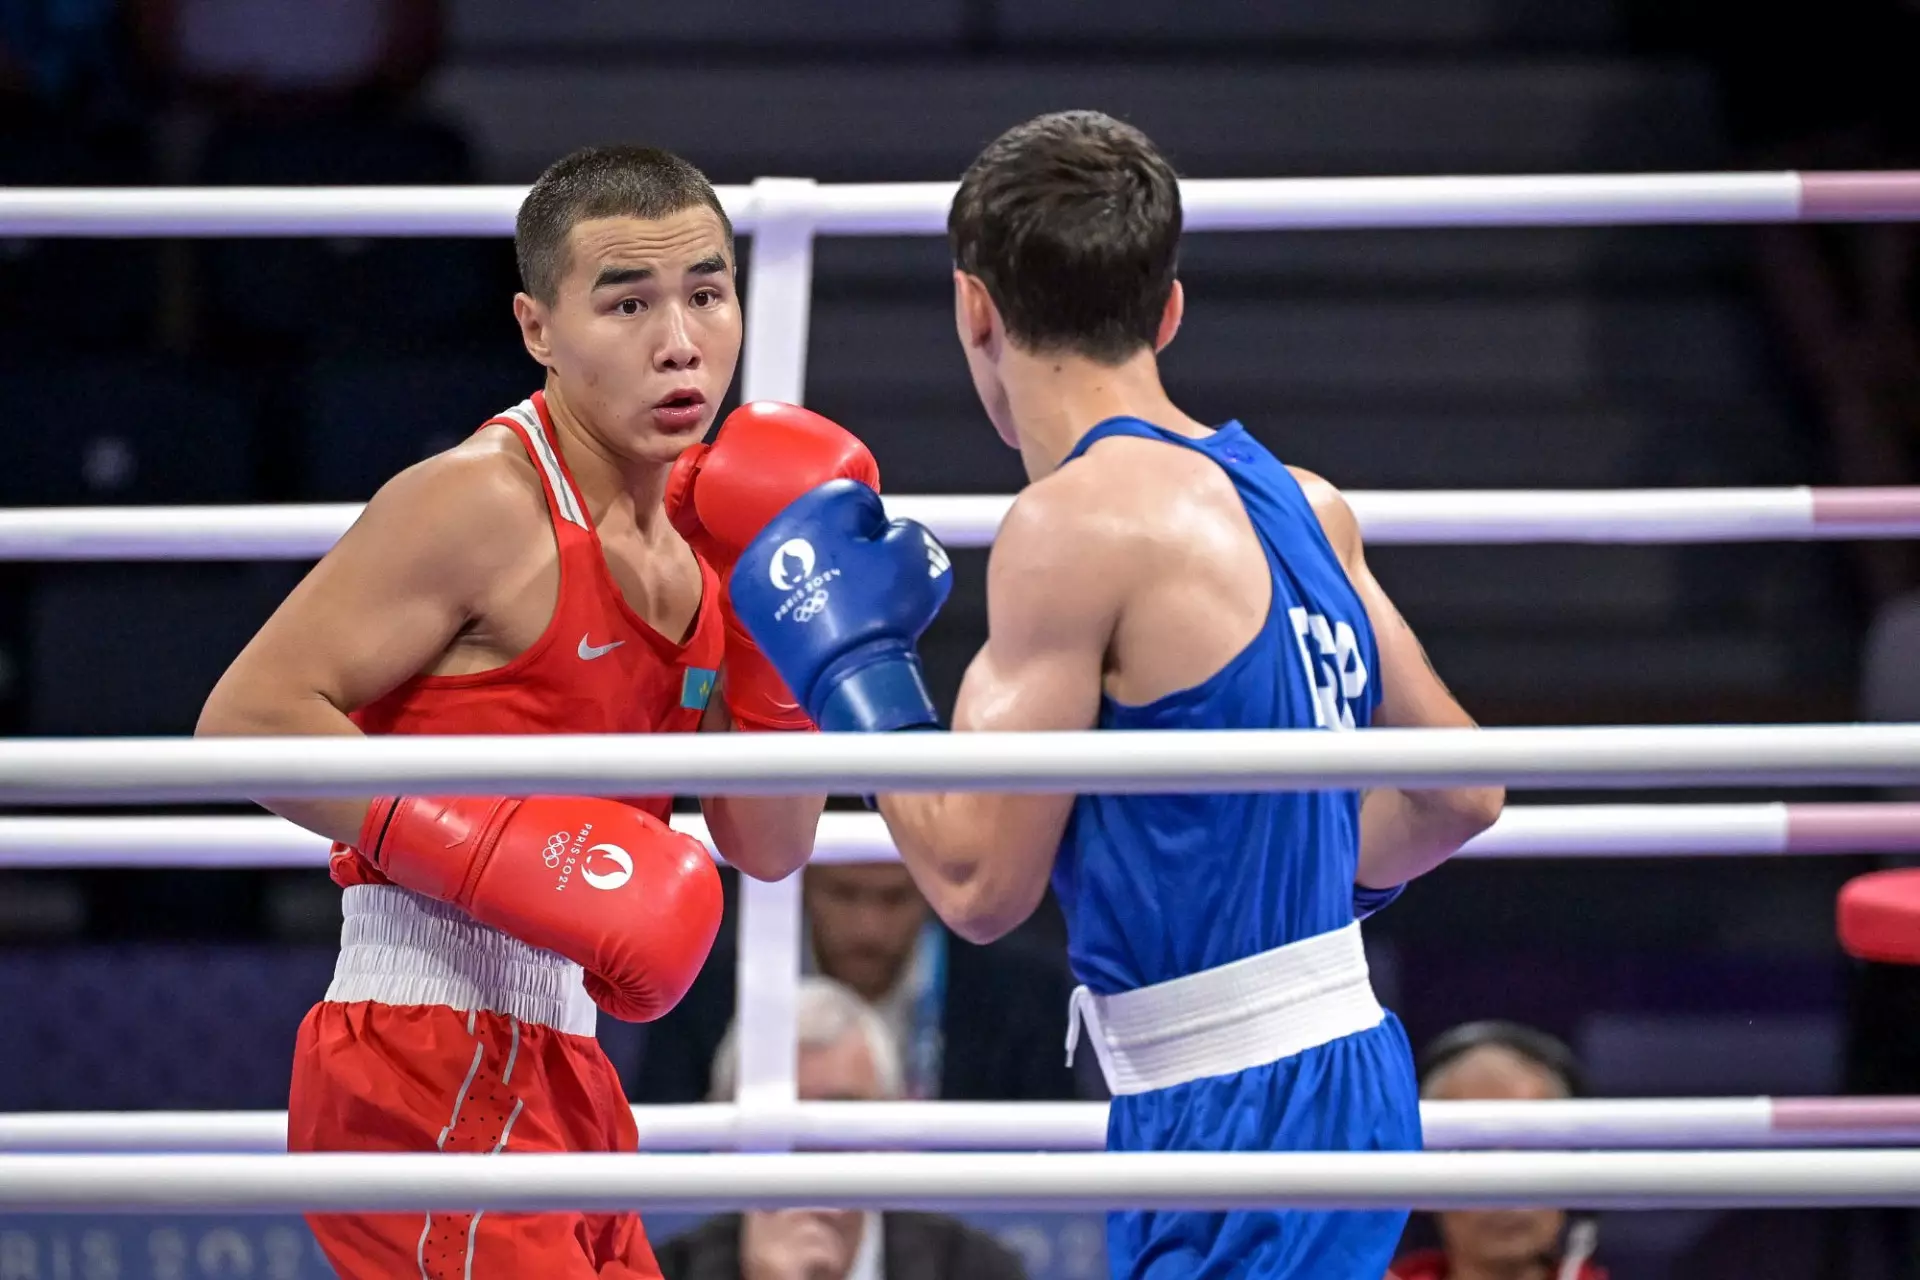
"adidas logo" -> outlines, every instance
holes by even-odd
[[[950,558],[945,548],[928,532],[923,529],[923,539],[927,548],[929,564],[929,578],[936,578],[950,570]]]

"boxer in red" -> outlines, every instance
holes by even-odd
[[[575,153],[552,166],[528,192],[515,228],[523,290],[513,304],[527,350],[546,371],[544,390],[488,422],[467,441],[396,476],[237,658],[208,699],[198,731],[224,735],[614,733],[810,729],[811,723],[729,613],[723,585],[739,550],[791,499],[835,477],[879,483],[871,454],[843,429],[792,405],[745,405],[702,444],[734,372],[742,336],[731,227],[708,181],[689,163],[660,151],[616,147]],[[391,796],[357,800],[263,800],[275,812],[337,842],[331,873],[344,888],[342,950],[332,985],[299,1032],[288,1112],[292,1151],[632,1151],[637,1135],[617,1078],[594,1038],[596,1007],[630,1021],[657,1018],[679,1001],[705,959],[718,927],[722,894],[705,848],[667,826],[670,798]],[[636,1214],[328,1214],[309,1221],[342,1278],[659,1276]],[[822,797],[722,797],[701,802],[719,853],[749,876],[777,880],[809,856]]]

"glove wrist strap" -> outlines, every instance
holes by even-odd
[[[402,802],[401,797],[379,797],[371,801],[360,831],[358,849],[364,858],[378,870],[382,867],[384,838]]]
[[[905,651],[860,667],[833,681],[820,700],[814,717],[823,732],[884,732],[921,727],[937,727],[939,722],[917,655]]]

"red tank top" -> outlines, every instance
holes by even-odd
[[[695,732],[714,685],[724,643],[716,574],[701,561],[701,602],[687,641],[679,644],[656,631],[631,610],[609,572],[598,534],[557,446],[542,393],[482,424],[508,426],[525,446],[539,473],[557,543],[559,585],[552,619],[534,644],[502,667],[467,675],[418,675],[349,715],[366,734],[571,734]],[[337,845],[331,864],[332,879],[343,886],[387,881],[355,851]],[[665,821],[670,812],[671,796],[628,800]]]

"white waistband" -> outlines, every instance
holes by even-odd
[[[1070,1066],[1083,1019],[1109,1089],[1116,1096],[1139,1093],[1264,1065],[1377,1025],[1385,1014],[1372,992],[1358,923],[1205,971],[1111,996],[1096,996],[1082,985],[1070,1000],[1067,1047]]]
[[[344,1003],[371,1001],[391,1005],[442,1005],[456,1009],[489,1011],[577,1035],[592,1036],[596,1033],[597,1010],[584,988],[581,967],[477,922],[457,908],[391,885],[354,885],[344,890],[342,946],[326,1000]]]

